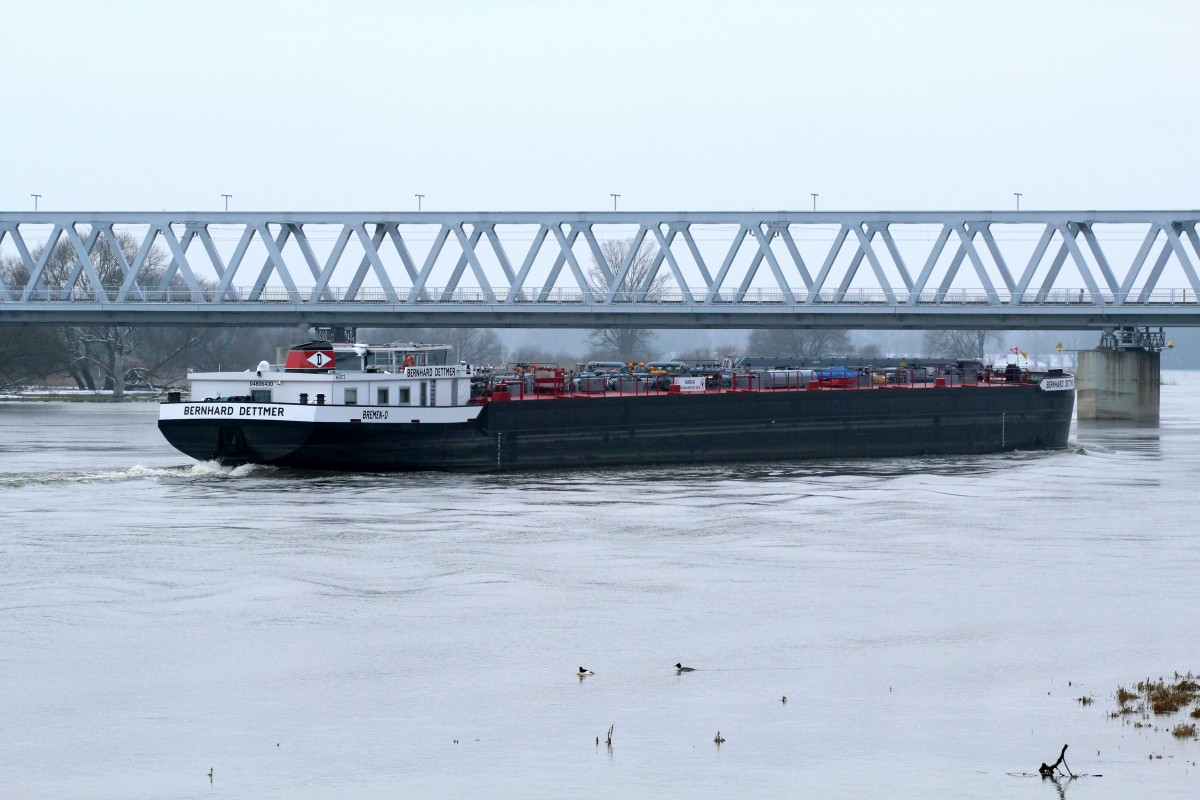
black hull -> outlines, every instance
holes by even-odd
[[[1007,450],[1053,449],[1066,447],[1074,399],[1072,391],[1046,392],[1033,385],[1023,386],[757,392],[641,397],[572,398],[487,403],[475,421],[451,424],[404,424],[312,423],[263,420],[161,420],[160,429],[171,444],[193,458],[231,464],[254,463],[329,470],[380,471],[484,471],[802,459],[992,453]]]

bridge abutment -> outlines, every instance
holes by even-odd
[[[1118,341],[1127,330],[1114,333],[1105,333],[1099,349],[1079,352],[1076,378],[1077,396],[1077,414],[1079,420],[1122,420],[1150,422],[1159,420],[1160,390],[1160,351],[1155,347],[1142,342],[1125,347]],[[1132,332],[1136,339],[1140,332]],[[1161,329],[1156,335],[1161,340]]]

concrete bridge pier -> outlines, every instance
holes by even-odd
[[[1099,349],[1079,352],[1076,378],[1077,398],[1077,416],[1079,420],[1124,420],[1150,422],[1159,420],[1160,392],[1160,352],[1163,346],[1163,330],[1125,328],[1103,333]]]

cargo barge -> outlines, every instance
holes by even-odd
[[[891,362],[893,366],[861,365],[809,366],[746,363],[722,368],[611,372],[529,367],[506,375],[447,361],[449,346],[408,344],[376,346],[311,342],[292,349],[281,366],[263,361],[247,372],[191,373],[189,399],[174,391],[160,407],[159,428],[171,445],[194,459],[232,465],[249,463],[322,470],[487,472],[532,469],[979,453],[1065,448],[1074,404],[1074,381],[1070,375],[994,374],[973,362]]]

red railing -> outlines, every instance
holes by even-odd
[[[735,393],[740,392],[774,392],[832,390],[951,388],[1022,385],[1031,383],[1030,373],[1022,370],[1018,380],[1009,381],[1003,373],[982,372],[976,380],[965,380],[963,375],[950,372],[934,375],[923,369],[918,379],[913,369],[902,369],[888,374],[861,371],[857,377],[811,377],[788,374],[773,374],[769,372],[733,373],[730,386],[719,385],[700,392],[683,392],[673,385],[663,388],[657,383],[630,378],[616,380],[617,388],[599,391],[574,389],[572,376],[563,375],[560,369],[554,377],[534,377],[532,391],[526,391],[526,380],[505,381],[494,386],[490,394],[475,398],[472,402],[481,403],[492,401],[550,399]]]

